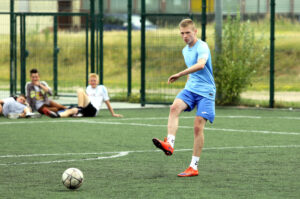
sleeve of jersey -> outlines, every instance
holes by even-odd
[[[48,93],[49,95],[53,95],[52,90],[45,81],[42,81],[41,83],[48,88]]]
[[[208,44],[202,44],[204,45],[199,45],[197,49],[197,51],[198,55],[197,60],[202,59],[204,59],[206,61],[208,60],[209,54],[209,49],[207,45]]]
[[[8,114],[9,114],[10,108],[10,103],[4,103],[3,108],[3,114],[6,118]]]
[[[25,86],[25,96],[27,96],[28,92],[27,94],[28,90],[27,92],[28,86],[30,83],[31,82],[27,82]]]
[[[106,87],[104,85],[102,88],[103,93],[103,97],[104,101],[110,100],[109,99],[108,92]]]
[[[5,104],[6,103],[10,103],[8,102],[13,101],[15,100],[11,97],[3,99],[3,103]]]

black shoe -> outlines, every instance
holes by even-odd
[[[59,118],[60,117],[58,113],[51,111],[49,111],[49,117],[54,118]]]

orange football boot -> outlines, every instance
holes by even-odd
[[[177,175],[180,177],[187,177],[198,176],[198,170],[196,170],[191,167],[188,168],[183,172]]]
[[[153,138],[152,140],[154,145],[158,148],[162,150],[167,156],[171,156],[173,154],[174,148],[170,145],[171,144],[167,142],[167,138],[164,138],[164,141],[158,140],[160,139]]]

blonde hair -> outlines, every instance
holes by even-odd
[[[182,28],[180,27],[185,28],[187,28],[185,27],[191,26],[193,30],[194,29],[196,28],[194,22],[190,19],[183,19],[179,24],[179,28]]]
[[[89,79],[92,78],[96,78],[98,82],[99,80],[99,76],[95,73],[90,73],[89,75]]]

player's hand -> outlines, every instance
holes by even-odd
[[[114,117],[122,118],[124,116],[120,114],[115,114],[115,113],[111,115]]]
[[[25,112],[22,113],[18,115],[22,118],[25,118],[26,114]]]
[[[175,82],[176,80],[180,78],[180,76],[177,72],[177,74],[175,74],[169,77],[168,82],[168,84]]]

